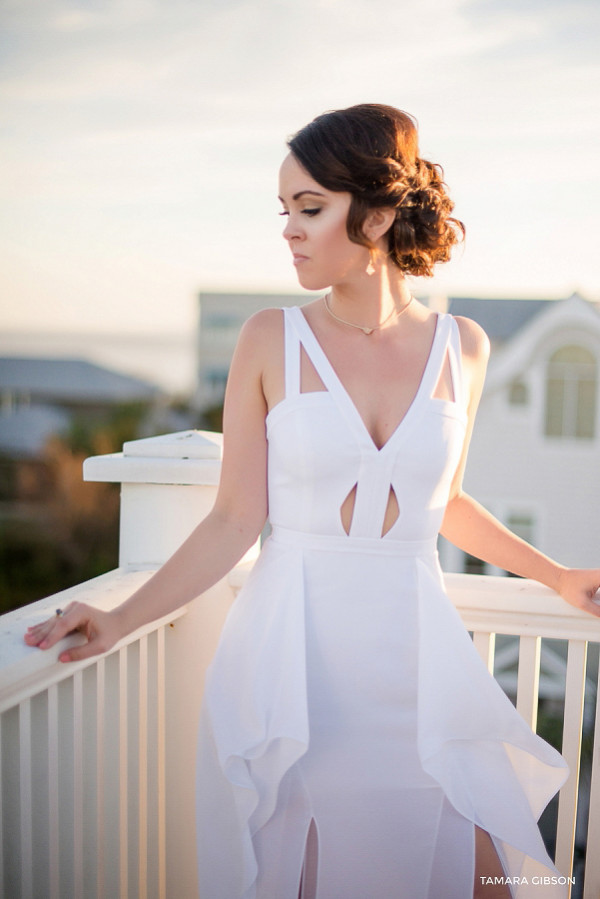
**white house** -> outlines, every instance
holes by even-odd
[[[465,314],[479,321],[491,336],[493,348],[486,383],[473,436],[464,487],[513,530],[562,563],[573,566],[600,567],[600,394],[598,383],[600,368],[600,314],[595,305],[575,294],[565,301],[487,300],[451,300],[449,308],[453,314]],[[445,570],[474,570],[473,563],[446,543],[441,550]]]

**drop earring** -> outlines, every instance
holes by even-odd
[[[366,268],[366,274],[370,276],[374,275],[376,270],[373,264],[373,260],[371,256],[368,264]]]

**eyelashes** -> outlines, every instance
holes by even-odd
[[[311,217],[318,215],[322,208],[308,208],[301,210],[301,214]],[[280,216],[289,216],[289,211],[284,210],[279,213]]]

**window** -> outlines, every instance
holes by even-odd
[[[507,527],[518,536],[529,543],[534,544],[534,539],[535,525],[533,517],[525,513],[511,513],[507,519]]]
[[[228,368],[222,367],[208,367],[204,373],[204,379],[207,385],[214,391],[224,391],[226,386],[228,375]]]
[[[594,355],[584,347],[572,345],[559,348],[550,358],[547,369],[545,435],[552,437],[567,437],[581,439],[593,439],[595,432],[597,381],[597,364]]]
[[[201,322],[207,329],[227,330],[233,328],[239,328],[243,322],[243,318],[234,314],[225,312],[208,312],[202,317]]]
[[[467,574],[484,575],[486,572],[486,563],[482,560],[467,553],[465,553],[463,563],[463,571]]]
[[[522,380],[516,380],[509,386],[509,403],[512,405],[527,405],[529,399],[527,386]]]
[[[507,516],[506,524],[509,529],[519,537],[529,543],[535,546],[535,521],[532,515],[525,513],[512,513]],[[510,572],[507,572],[509,577],[517,577]]]

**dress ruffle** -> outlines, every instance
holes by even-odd
[[[307,706],[302,552],[267,542],[248,579],[229,613],[218,651],[208,671],[199,745],[198,783],[199,863],[200,895],[216,899],[254,899],[257,868],[252,836],[268,822],[276,806],[279,786],[285,774],[307,750],[309,738]],[[216,831],[211,809],[220,806],[223,818]],[[242,865],[236,864],[236,846],[243,856]],[[230,791],[233,802],[222,794]]]
[[[218,651],[209,670],[199,741],[198,826],[200,895],[209,899],[255,899],[257,868],[253,838],[275,812],[279,787],[286,773],[306,752],[310,742],[306,676],[304,572],[303,549],[269,540],[230,612]],[[418,557],[416,561],[419,615],[418,712],[418,750],[423,769],[439,783],[449,801],[462,816],[490,832],[510,880],[515,899],[539,896],[539,888],[530,885],[533,877],[559,874],[547,854],[535,821],[569,774],[563,757],[533,733],[485,668],[459,616],[446,595],[436,559]],[[566,896],[564,886],[546,886],[544,895],[555,899]],[[514,885],[514,878],[529,879],[529,884]]]
[[[463,816],[490,833],[507,873],[513,882],[512,888],[515,899],[539,895],[536,877],[559,875],[547,853],[536,822],[550,800],[568,777],[568,767],[561,755],[531,730],[485,667],[456,610],[444,591],[440,572],[420,558],[417,562],[419,582],[419,645],[418,750],[423,767],[441,786],[450,802]],[[564,885],[544,885],[544,897],[565,897]],[[433,668],[444,673],[443,678],[434,676]],[[433,657],[435,666],[428,664]]]

